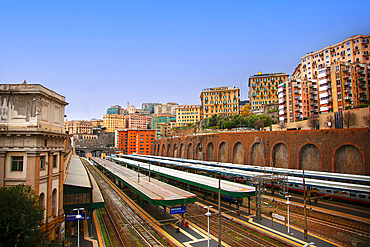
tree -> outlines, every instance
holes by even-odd
[[[364,122],[365,126],[368,126],[366,127],[370,128],[370,115],[369,114],[367,115],[362,116],[362,118]]]
[[[30,186],[21,184],[16,186],[6,187],[0,187],[0,246],[26,246],[24,247],[33,246],[42,246],[46,241],[40,229],[40,225],[43,218],[43,214],[44,208],[40,205],[38,196],[35,193]]]
[[[241,108],[241,110],[240,114],[245,117],[247,117],[251,115],[252,114],[250,110],[251,110],[251,105],[247,105],[249,104],[246,105]]]
[[[234,126],[232,122],[230,121],[225,121],[224,126],[225,129],[232,129]]]
[[[272,121],[271,117],[267,116],[263,114],[259,115],[258,114],[258,118],[265,124],[262,126],[268,127],[266,126],[270,126],[272,125]]]
[[[260,120],[255,121],[254,126],[256,127],[254,128],[260,130],[260,128],[264,127],[264,125],[263,121],[259,119]]]
[[[343,121],[344,127],[345,125],[348,129],[349,128],[357,123],[356,117],[355,113],[348,111],[343,114]]]
[[[316,128],[319,124],[319,118],[316,117],[316,118],[309,119],[307,124],[309,128],[310,127],[312,129],[316,129]]]

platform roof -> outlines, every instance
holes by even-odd
[[[143,198],[151,203],[151,204],[159,206],[171,206],[194,203],[197,199],[197,195],[168,184],[159,181],[155,179],[151,178],[149,183],[149,177],[142,174],[141,173],[138,179],[138,173],[130,169],[124,167],[113,162],[108,161],[101,159],[96,158],[92,158],[92,161],[101,166],[112,174],[116,178],[121,181],[133,190]]]
[[[66,172],[67,174],[66,178],[64,182],[64,190],[65,194],[72,194],[89,193],[91,194],[92,202],[87,204],[78,204],[80,203],[72,204],[65,204],[63,207],[66,209],[70,209],[76,207],[83,207],[87,209],[104,208],[104,200],[100,190],[95,180],[88,170],[84,166],[79,156],[75,155],[71,155],[71,160]]]
[[[154,165],[150,165],[151,172],[156,173],[162,176],[170,178],[176,181],[179,181],[214,192],[218,192],[219,186],[219,179],[197,174],[195,174],[177,170]],[[241,198],[255,195],[255,187],[228,181],[222,180],[221,185],[221,194],[228,196]],[[149,164],[138,161],[133,160],[124,158],[112,158],[116,161],[136,167],[140,164],[140,169],[144,169],[149,170]],[[215,172],[219,171],[209,166],[210,171]]]

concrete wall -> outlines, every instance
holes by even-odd
[[[181,152],[176,153],[178,157],[234,163],[297,169],[305,168],[309,170],[370,175],[370,128],[352,128],[348,129],[301,130],[283,131],[266,131],[217,133],[213,134],[201,134],[181,137],[155,140],[151,152],[154,155],[167,156],[173,157],[173,146],[180,147]]]

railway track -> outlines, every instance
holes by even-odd
[[[110,246],[125,246],[123,239],[122,239],[118,230],[109,212],[106,208],[106,207],[103,209],[99,209],[99,214],[100,212],[101,217],[105,230]]]
[[[260,246],[273,247],[282,247],[279,243],[275,242],[272,240],[268,239],[264,236],[254,233],[246,228],[240,226],[235,223],[228,220],[222,218],[221,231],[221,240],[231,246],[249,246],[256,247]],[[187,205],[187,219],[199,227],[207,231],[208,225],[207,220],[207,216],[205,216],[206,210],[198,207],[194,205]],[[214,215],[210,217],[210,223],[213,227],[210,228],[210,233],[215,236],[219,235],[218,234],[218,216]]]
[[[116,245],[119,246],[144,246],[163,247],[165,246],[159,239],[151,228],[127,205],[133,202],[119,190],[111,181],[104,177],[104,176],[101,172],[87,164],[88,168],[94,176],[101,190],[104,197],[107,211],[118,230],[118,234],[123,241],[123,245]]]

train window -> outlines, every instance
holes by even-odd
[[[339,193],[339,191],[335,190],[334,191],[335,194]]]
[[[299,185],[294,185],[295,187],[299,187]]]
[[[359,198],[366,198],[366,196],[361,194],[360,193]]]
[[[350,193],[350,197],[356,197],[356,194],[354,193]]]
[[[332,190],[326,190],[327,193],[332,193]]]

